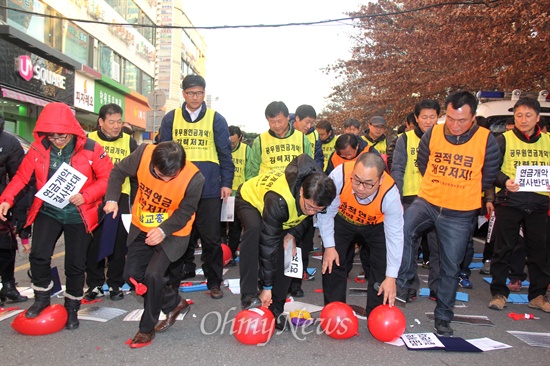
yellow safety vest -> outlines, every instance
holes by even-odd
[[[130,155],[130,137],[127,133],[123,133],[121,138],[113,141],[107,141],[100,138],[97,131],[93,131],[88,134],[89,138],[99,143],[104,149],[106,153],[107,153],[113,164],[115,164],[119,162],[126,157]],[[122,186],[122,193],[130,195],[131,188],[129,178],[126,178]]]
[[[235,166],[233,182],[232,183],[232,189],[233,191],[237,190],[240,185],[245,182],[245,172],[246,158],[248,146],[240,141],[238,146],[232,153],[232,159]]]
[[[387,148],[387,140],[385,139],[381,141],[377,142],[372,142],[364,136],[361,137],[369,144],[367,145],[374,147],[382,156],[382,154],[386,154]]]
[[[261,162],[259,172],[260,175],[268,172],[274,169],[284,170],[291,161],[297,156],[304,153],[304,134],[294,129],[290,136],[283,138],[278,138],[273,136],[267,131],[259,135],[260,140],[261,154]]]
[[[292,194],[288,185],[284,171],[280,170],[273,170],[269,172],[255,177],[247,181],[241,186],[240,193],[242,198],[256,208],[262,215],[264,207],[264,197],[268,192],[272,191],[282,196],[286,202],[289,212],[289,217],[287,221],[281,224],[284,230],[294,227],[301,223],[308,215],[298,215],[296,198]]]
[[[512,130],[504,133],[506,144],[506,150],[503,157],[503,161],[501,167],[501,171],[509,177],[515,179],[517,166],[550,166],[550,136],[547,134],[541,134],[540,138],[535,143],[527,143],[519,139]],[[535,192],[539,194],[548,196],[549,192]]]
[[[335,150],[334,146],[338,137],[339,136],[334,136],[330,141],[326,143],[322,143],[322,148],[324,159],[324,166],[323,170],[326,171],[329,161],[331,155]]]
[[[415,132],[412,130],[405,133],[406,137],[406,144],[407,162],[404,173],[403,180],[403,196],[414,196],[418,195],[422,178],[422,176],[418,168],[417,157],[420,139]]]
[[[318,141],[319,137],[318,132],[315,130],[314,129],[311,133],[307,134],[306,135],[311,145],[311,150],[313,154],[314,156],[315,154],[315,150],[316,142]]]
[[[186,155],[186,159],[195,162],[202,162],[207,161],[219,164],[218,156],[215,144],[214,133],[213,127],[215,111],[207,108],[204,117],[200,120],[190,123],[183,118],[182,109],[178,108],[174,112],[173,130],[172,131],[173,141],[180,143],[184,147]]]

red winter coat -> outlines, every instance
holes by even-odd
[[[80,191],[85,203],[78,207],[81,216],[87,232],[91,232],[98,224],[98,210],[106,191],[109,174],[113,166],[111,161],[100,144],[86,137],[86,134],[68,106],[63,103],[49,103],[43,110],[38,119],[33,133],[35,140],[32,144],[16,174],[5,189],[0,197],[0,202],[7,202],[12,206],[15,197],[27,184],[34,172],[36,179],[36,187],[39,191],[47,182],[50,163],[50,156],[51,142],[46,138],[45,133],[72,134],[76,139],[76,145],[69,164],[88,178]],[[35,196],[27,218],[26,226],[31,225],[44,202]]]

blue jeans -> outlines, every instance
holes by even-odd
[[[397,285],[402,288],[407,288],[414,278],[416,271],[416,256],[420,236],[428,229],[435,227],[440,246],[440,267],[439,280],[437,286],[437,303],[434,313],[436,319],[451,321],[454,315],[453,309],[459,280],[460,267],[465,255],[468,240],[471,232],[472,218],[478,211],[457,211],[435,206],[420,198],[416,198],[409,208],[404,212],[404,246],[403,257],[397,280]]]

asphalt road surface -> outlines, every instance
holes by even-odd
[[[399,347],[377,341],[369,332],[366,320],[359,320],[359,335],[346,340],[332,339],[312,325],[303,331],[276,333],[264,347],[240,344],[231,333],[232,321],[239,309],[241,297],[224,288],[224,299],[214,300],[204,291],[181,294],[194,302],[188,315],[164,333],[158,334],[150,346],[140,349],[131,349],[125,344],[138,330],[138,322],[123,321],[125,314],[104,323],[81,320],[79,329],[72,331],[65,330],[45,336],[28,336],[17,333],[10,325],[14,317],[0,322],[0,362],[2,366],[15,365],[185,365],[189,366],[200,365],[380,365],[548,365],[550,361],[550,348],[530,346],[506,331],[550,333],[550,314],[518,304],[511,304],[502,312],[486,308],[490,298],[489,286],[476,269],[470,277],[474,287],[470,290],[458,289],[469,295],[469,301],[458,301],[454,314],[487,316],[494,326],[451,323],[455,337],[470,339],[486,337],[513,347],[481,353],[449,352],[442,350],[412,351],[403,346]],[[403,309],[407,322],[406,333],[433,332],[433,323],[425,313],[434,311],[435,303],[426,297],[419,297]],[[122,301],[113,302],[107,296],[99,303],[81,307],[97,306],[110,307],[130,311],[142,308],[142,299],[131,292]],[[322,306],[323,302],[322,293],[316,291],[322,289],[320,273],[317,273],[315,280],[304,282],[305,297],[297,300]],[[16,277],[19,287],[28,287],[30,282],[27,276],[28,259],[24,254],[18,253]],[[52,263],[58,266],[63,284],[64,243],[60,239]],[[539,319],[515,321],[508,317],[509,312],[532,314]],[[366,283],[357,283],[353,280],[361,270],[357,264],[350,274],[349,287],[365,287]],[[348,296],[348,304],[366,305],[366,297]],[[224,279],[238,279],[238,267],[229,267]],[[427,287],[427,270],[419,267],[421,287]],[[310,267],[320,268],[320,260],[310,259]],[[63,303],[63,297],[53,297],[52,303]],[[482,253],[482,246],[476,242],[476,253]],[[25,310],[33,300],[19,304]],[[200,267],[200,257],[196,256],[196,262]],[[528,290],[522,289],[521,293],[526,294]]]

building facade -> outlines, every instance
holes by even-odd
[[[97,126],[97,114],[101,106],[107,103],[118,103],[124,111],[123,120],[133,125],[138,141],[151,139],[151,131],[146,131],[146,117],[149,110],[146,97],[155,89],[161,89],[167,96],[166,110],[171,110],[182,103],[181,88],[182,77],[190,73],[205,75],[205,58],[206,46],[199,33],[191,29],[172,28],[175,26],[193,26],[181,8],[180,0],[0,0],[0,100],[0,111],[6,119],[6,129],[32,141],[32,133],[36,119],[44,105],[53,101],[64,102],[73,108],[75,115],[85,130],[90,131]]]

